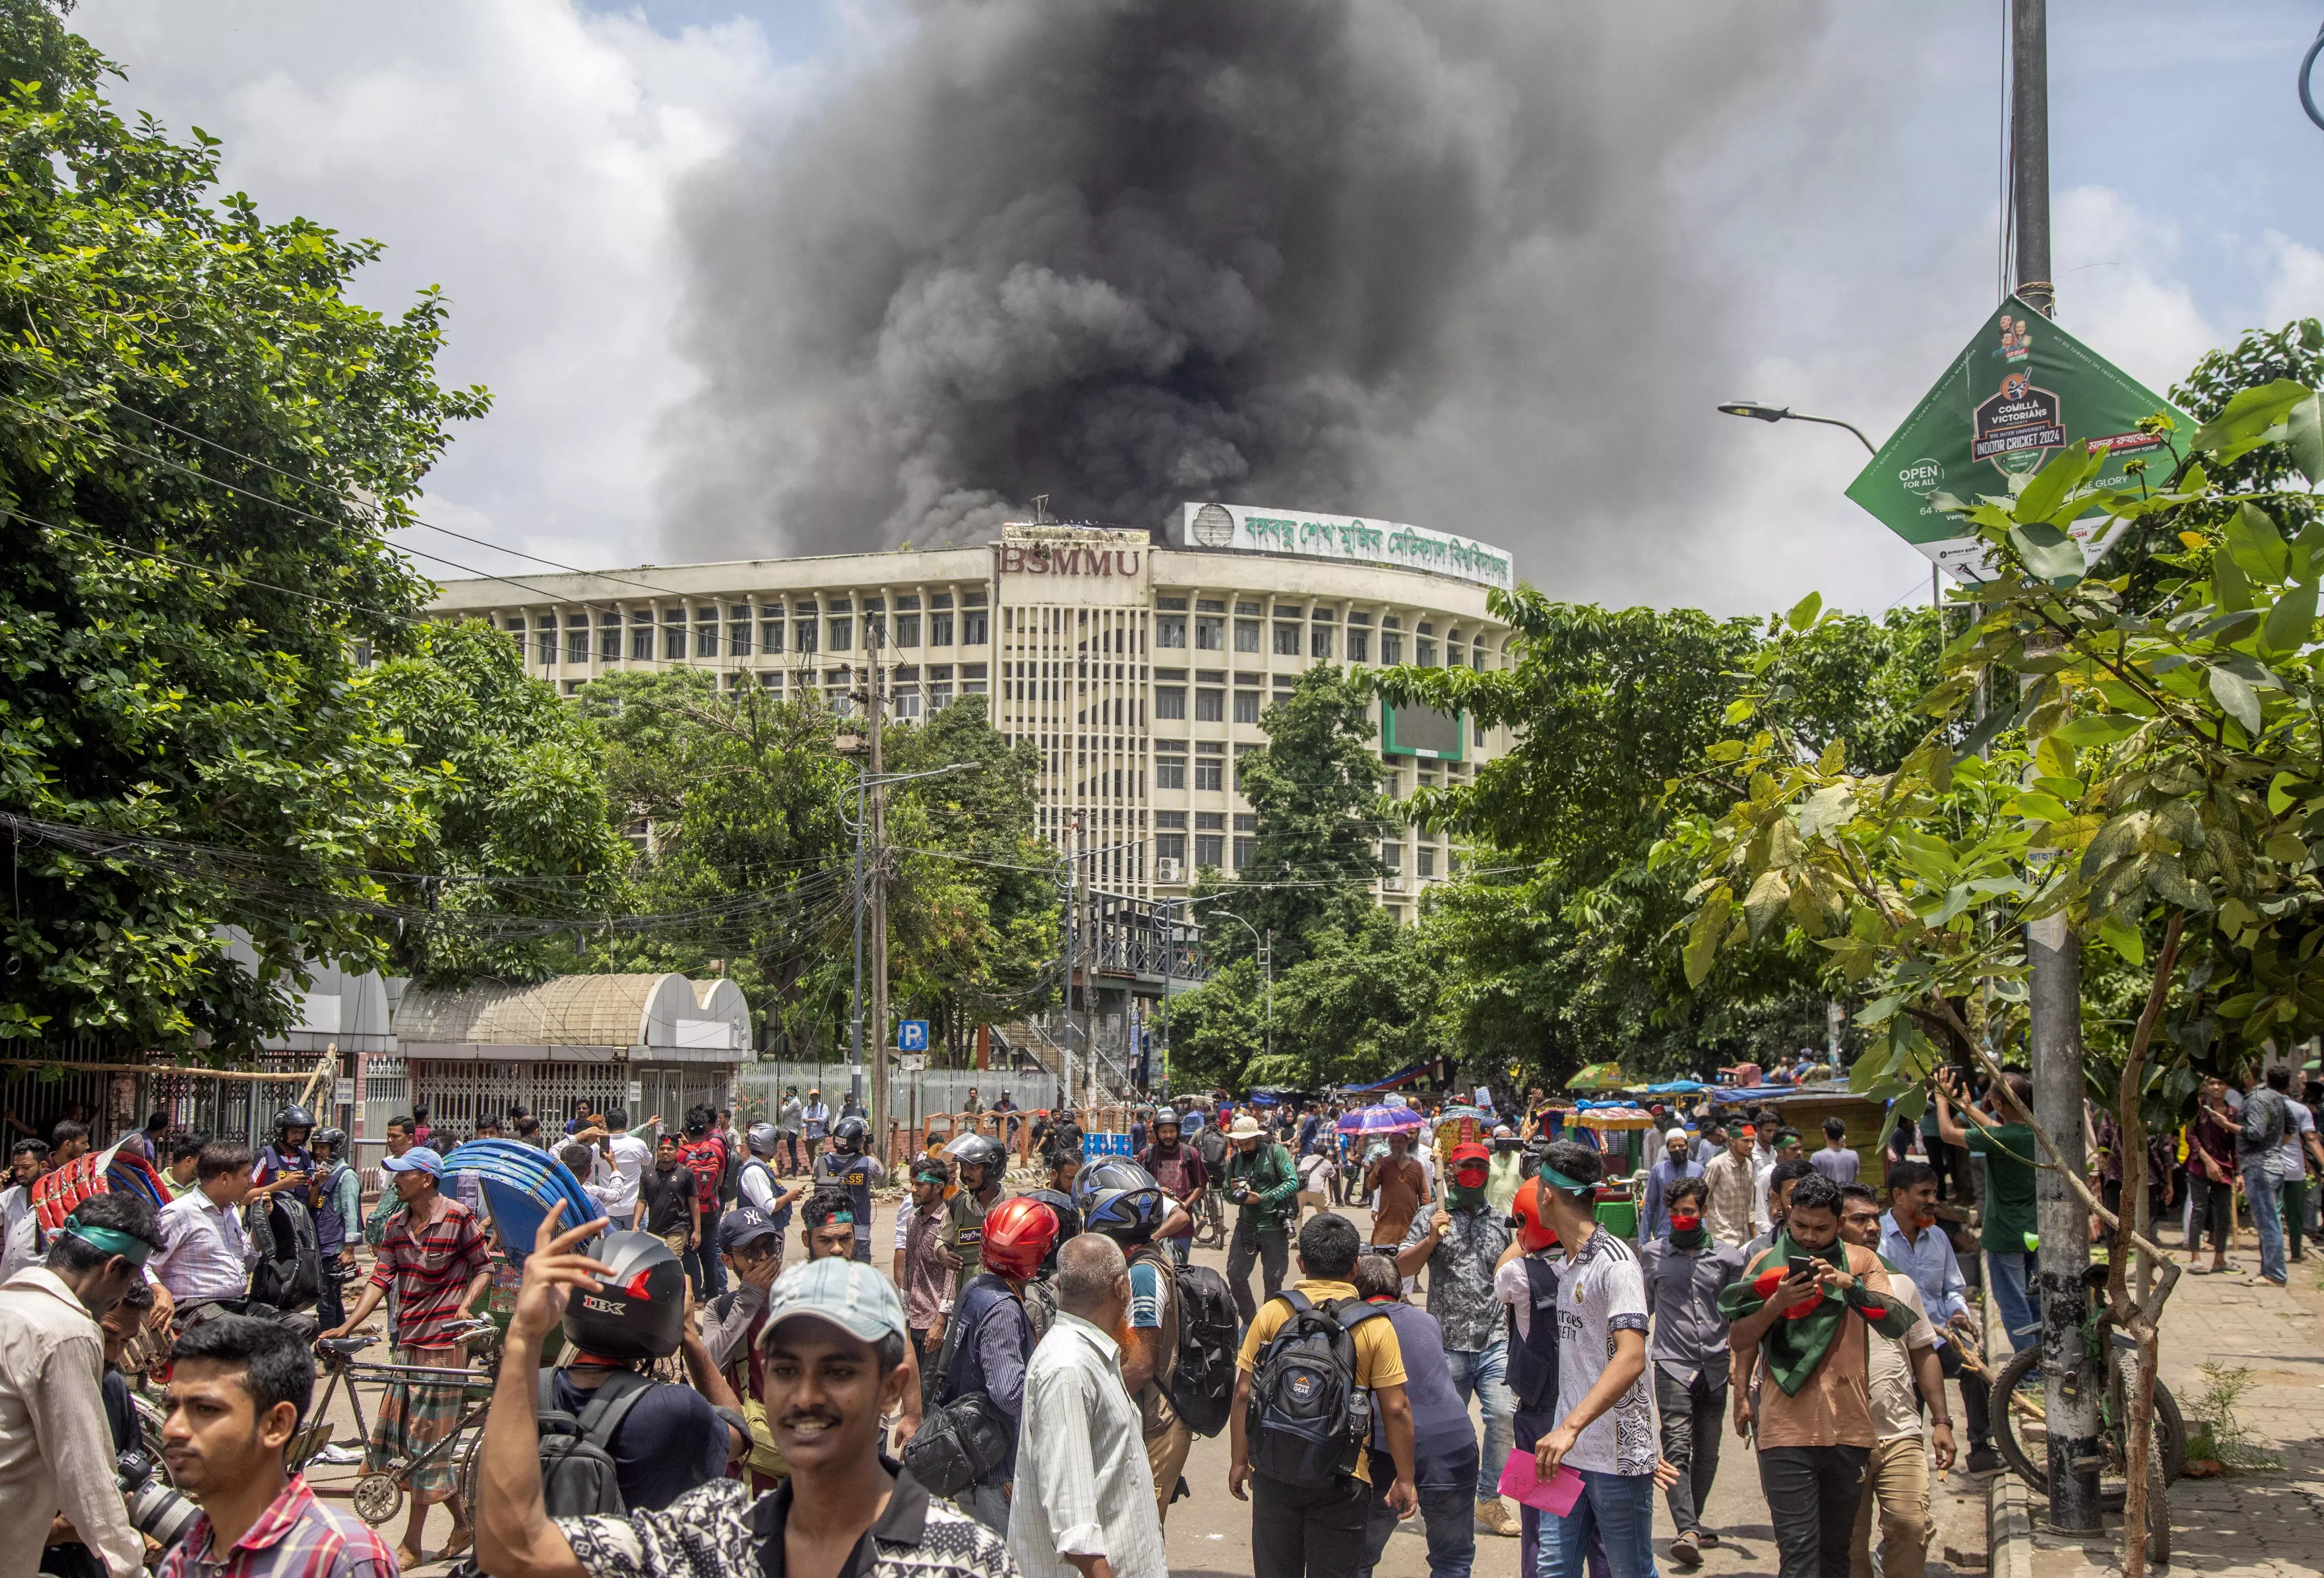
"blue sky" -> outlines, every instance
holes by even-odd
[[[549,0],[406,0],[393,6],[318,6],[302,0],[86,0],[75,22],[127,69],[121,101],[225,138],[227,178],[275,214],[296,210],[391,245],[360,289],[383,308],[440,283],[456,303],[445,375],[493,388],[495,414],[461,437],[430,487],[429,517],[513,549],[590,566],[655,561],[670,526],[669,457],[695,378],[673,332],[686,269],[671,207],[702,165],[739,145],[780,148],[779,133],[908,37],[911,12],[898,0],[660,0],[628,6]],[[1785,605],[1810,588],[1859,609],[1926,594],[1923,563],[1839,496],[1862,459],[1845,433],[1720,419],[1711,401],[1740,394],[1849,418],[1882,438],[1994,301],[2001,1],[1764,0],[1803,42],[1747,79],[1689,135],[1668,171],[1668,201],[1724,328],[1630,412],[1680,456],[1666,475],[1595,480],[1583,498],[1528,472],[1523,438],[1480,422],[1435,457],[1424,432],[1401,464],[1449,475],[1470,531],[1516,548],[1524,574],[1564,595],[1745,611]],[[2249,325],[2324,311],[2324,135],[2301,115],[2292,77],[2320,17],[2312,0],[2052,0],[2052,126],[2061,318],[2081,337],[2160,389],[2204,347]],[[1762,0],[1611,0],[1598,8],[1606,27],[1683,28],[1702,14],[1757,9]],[[441,539],[414,542],[475,568],[513,569],[524,561]],[[1648,106],[1671,88],[1641,49],[1620,90]],[[1553,332],[1577,304],[1548,298],[1516,309]],[[1458,475],[1489,468],[1501,485],[1462,495]],[[1508,502],[1538,486],[1547,525]]]

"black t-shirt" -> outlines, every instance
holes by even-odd
[[[647,1208],[646,1231],[659,1234],[692,1230],[691,1204],[696,1195],[696,1182],[693,1171],[680,1164],[665,1172],[658,1167],[647,1167],[641,1175],[640,1190]]]
[[[729,1427],[698,1390],[684,1386],[656,1382],[632,1405],[608,1446],[626,1508],[631,1510],[661,1510],[687,1491],[724,1475],[731,1439]],[[595,1390],[575,1387],[565,1370],[556,1373],[551,1400],[555,1408],[578,1417],[594,1398]]]

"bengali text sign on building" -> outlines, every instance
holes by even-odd
[[[2107,448],[2107,464],[2084,484],[2092,490],[2126,485],[2126,465],[2144,459],[2149,481],[2159,483],[2175,463],[2164,438],[2138,430],[2141,419],[2167,414],[2179,427],[2170,439],[2181,452],[2199,424],[2014,295],[2003,302],[1850,485],[1846,494],[1958,580],[1985,579],[1986,547],[1959,518],[1937,509],[1932,495],[1943,494],[1970,503],[1980,496],[2007,498],[2068,443],[2091,442]],[[2094,558],[2118,527],[2094,510],[2069,528]]]
[[[1485,586],[1511,589],[1515,585],[1513,557],[1506,550],[1457,535],[1405,524],[1309,512],[1211,503],[1187,503],[1182,508],[1182,540],[1189,548],[1268,551],[1352,563],[1374,564],[1426,570]]]

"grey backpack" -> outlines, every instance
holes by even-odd
[[[555,1370],[540,1370],[538,1403],[539,1453],[546,1512],[550,1518],[625,1514],[626,1509],[609,1445],[631,1409],[656,1383],[632,1370],[616,1371],[604,1381],[576,1416],[554,1407]]]

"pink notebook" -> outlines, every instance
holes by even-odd
[[[1538,1477],[1536,1458],[1531,1452],[1514,1451],[1508,1459],[1499,1484],[1499,1493],[1512,1497],[1522,1504],[1562,1517],[1571,1512],[1583,1488],[1583,1481],[1576,1471],[1562,1463],[1547,1482]]]

